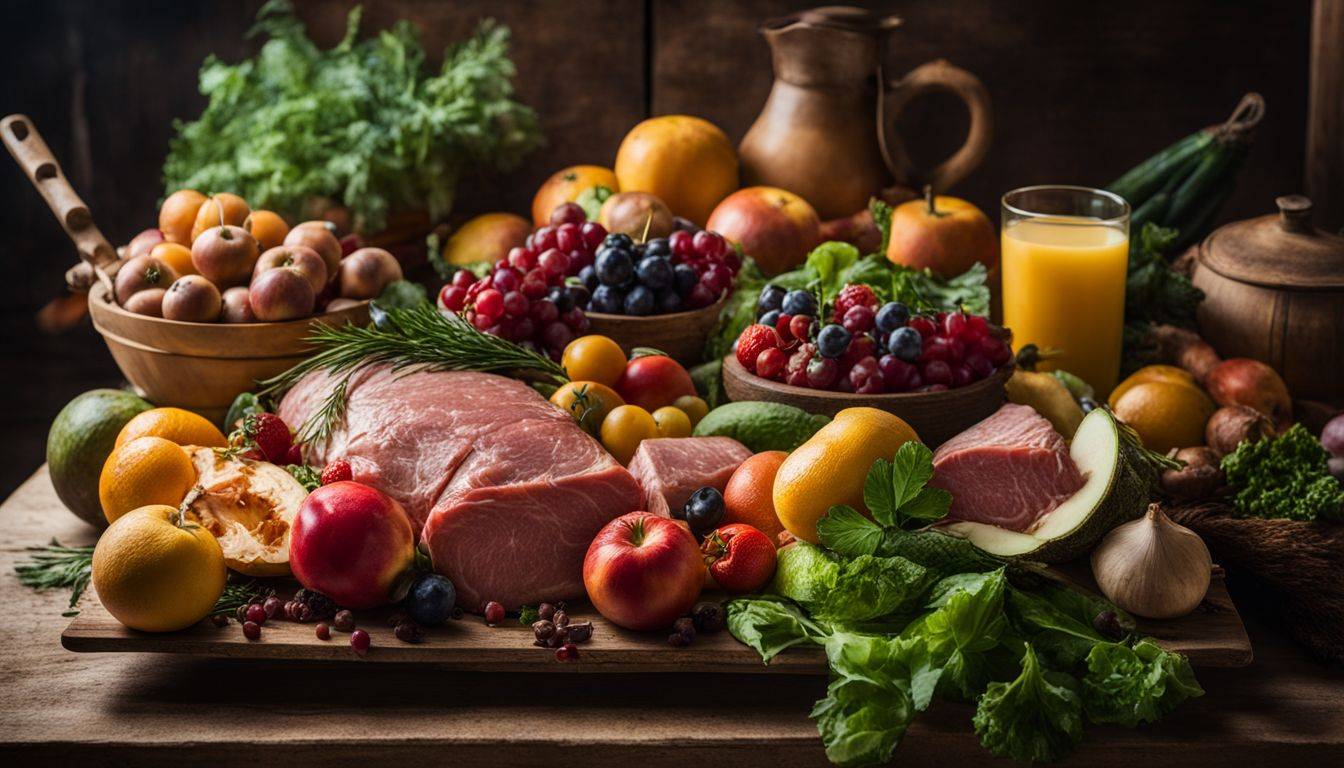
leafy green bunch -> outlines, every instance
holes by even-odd
[[[1329,472],[1327,451],[1299,422],[1279,436],[1267,440],[1242,442],[1236,450],[1224,457],[1221,464],[1229,484],[1239,489],[1233,501],[1237,513],[1243,516],[1277,519],[1344,521],[1344,490]]]
[[[210,56],[200,70],[200,90],[209,102],[197,121],[177,123],[163,171],[168,192],[182,188],[239,193],[252,204],[297,218],[315,198],[332,198],[351,209],[357,230],[376,231],[385,226],[389,212],[426,208],[432,220],[442,218],[452,207],[457,180],[464,171],[480,166],[509,169],[541,141],[533,110],[513,100],[515,67],[508,56],[509,29],[486,19],[471,38],[446,50],[438,74],[426,72],[425,53],[409,23],[403,21],[373,37],[358,41],[361,8],[349,12],[345,37],[332,49],[321,50],[309,39],[288,0],[271,0],[261,10],[251,35],[264,34],[268,38],[256,57],[231,65]]]
[[[1186,659],[1133,634],[1133,621],[1106,600],[1049,577],[1035,564],[998,560],[961,539],[925,525],[946,515],[951,501],[946,492],[925,485],[932,476],[931,453],[922,444],[906,443],[891,462],[876,461],[865,482],[864,497],[871,519],[846,506],[832,507],[818,525],[820,546],[799,542],[780,551],[776,577],[765,595],[734,600],[728,606],[728,629],[767,661],[791,646],[813,644],[825,648],[830,674],[828,689],[811,711],[831,761],[844,767],[887,763],[911,722],[938,697],[977,704],[971,724],[990,753],[1022,762],[1046,762],[1066,756],[1082,739],[1085,723],[1115,723],[1129,727],[1156,720],[1187,698],[1203,695]]]

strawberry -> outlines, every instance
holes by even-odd
[[[352,480],[352,468],[347,460],[338,458],[331,461],[327,465],[322,471],[320,479],[323,486],[328,485],[335,482]]]
[[[739,363],[749,371],[756,373],[756,363],[762,351],[772,348],[779,348],[780,344],[779,336],[775,329],[763,324],[753,324],[744,329],[738,340],[735,353]]]
[[[284,463],[293,443],[289,428],[279,416],[267,411],[246,416],[240,428],[229,437],[234,446],[247,449],[243,455],[254,460],[263,460],[278,464]]]
[[[742,594],[755,591],[765,586],[773,577],[776,567],[776,547],[768,536],[753,526],[739,523],[720,527],[707,537],[702,546],[702,552],[710,573],[718,585],[731,594]]]
[[[835,300],[833,316],[834,322],[842,322],[848,310],[855,306],[865,306],[876,311],[879,305],[878,299],[873,291],[869,286],[861,284],[850,284],[841,289]]]
[[[284,463],[288,465],[303,465],[302,446],[300,443],[293,443],[288,450],[285,457]]]

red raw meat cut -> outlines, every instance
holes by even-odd
[[[435,570],[453,580],[461,607],[475,611],[491,599],[511,608],[541,601],[583,597],[582,562],[592,538],[608,521],[640,507],[642,494],[633,477],[569,417],[523,383],[496,375],[467,372],[392,372],[385,365],[360,371],[350,379],[345,420],[322,445],[310,446],[309,461],[320,466],[338,457],[349,461],[354,480],[374,486],[402,503],[431,555]],[[320,373],[303,378],[283,399],[278,413],[294,429],[319,407],[331,389],[331,379]]]
[[[645,439],[640,445],[628,466],[644,492],[645,510],[666,517],[672,509],[680,509],[695,491],[704,486],[712,486],[722,492],[734,470],[753,454],[751,450],[728,436]]]
[[[929,484],[949,491],[953,497],[949,518],[983,523],[1020,532],[1028,531],[1036,521],[1080,489],[1085,481],[1070,456],[1066,442],[1050,423],[1029,406],[1009,403],[1003,406],[994,414],[952,438],[938,448],[933,457],[934,475]]]

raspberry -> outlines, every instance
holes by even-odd
[[[325,486],[335,482],[352,480],[353,475],[351,466],[347,460],[338,458],[328,463],[321,473],[321,484]]]
[[[877,297],[869,286],[860,284],[851,284],[845,286],[836,297],[834,304],[833,320],[838,323],[843,321],[845,315],[853,306],[866,306],[875,312],[879,305]]]
[[[231,442],[236,446],[250,448],[244,455],[259,460],[264,460],[277,464],[285,461],[292,443],[292,437],[288,427],[279,416],[267,411],[246,416],[240,428],[231,435]]]
[[[743,331],[737,343],[736,356],[739,363],[748,370],[755,373],[756,369],[756,362],[762,352],[767,349],[779,347],[779,336],[773,328],[760,324],[753,324]]]

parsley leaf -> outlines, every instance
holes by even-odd
[[[1256,442],[1243,441],[1235,451],[1223,458],[1221,466],[1226,473],[1228,483],[1239,489],[1233,501],[1238,515],[1270,519],[1323,520],[1344,520],[1344,491],[1328,470],[1328,455],[1317,441],[1299,422],[1277,437]]]

